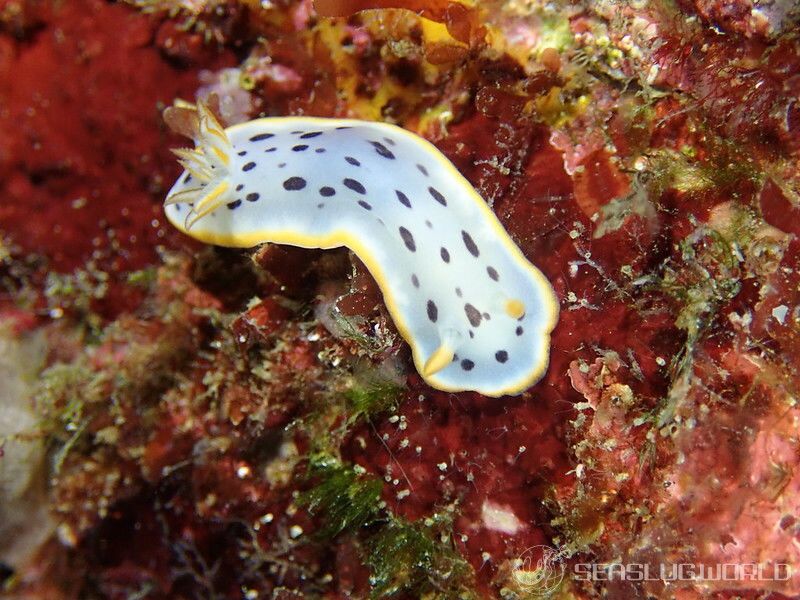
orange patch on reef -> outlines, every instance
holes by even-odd
[[[400,8],[418,12],[427,16],[440,15],[450,3],[446,0],[314,0],[314,8],[320,16],[329,17],[341,17],[348,16],[362,10],[375,9]]]
[[[589,155],[582,163],[583,168],[576,171],[574,175],[574,189],[575,199],[582,212],[588,217],[592,217],[605,205],[613,199],[623,197],[628,193],[630,184],[628,176],[620,170],[617,164],[611,160],[611,156],[603,150],[598,150]]]

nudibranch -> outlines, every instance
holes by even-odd
[[[185,170],[170,191],[165,202],[166,216],[175,227],[202,242],[231,247],[251,247],[268,241],[308,248],[348,247],[363,261],[380,287],[386,305],[401,335],[411,346],[415,367],[430,386],[444,391],[474,391],[492,397],[519,394],[541,378],[548,364],[550,334],[557,320],[558,302],[548,279],[527,260],[475,189],[430,142],[395,125],[354,120],[302,117],[262,118],[223,129],[207,105],[192,106],[193,124],[183,130],[194,138],[195,149],[175,150]],[[186,107],[171,110],[187,112]]]

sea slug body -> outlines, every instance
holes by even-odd
[[[430,142],[396,126],[364,121],[301,117],[262,118],[223,129],[206,106],[199,104],[191,133],[196,149],[176,151],[186,169],[167,196],[165,212],[172,225],[200,241],[225,246],[248,248],[268,241],[310,248],[349,247],[366,265],[382,290],[385,303],[401,335],[410,344],[416,369],[432,387],[447,391],[472,390],[491,397],[519,394],[541,378],[548,364],[550,334],[557,320],[558,302],[551,286],[543,274],[528,261],[472,186]]]

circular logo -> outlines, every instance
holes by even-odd
[[[564,577],[566,569],[565,565],[560,562],[562,557],[555,549],[545,545],[537,545],[527,549],[520,555],[512,572],[512,577],[519,589],[532,597],[545,597],[550,595],[558,589]]]

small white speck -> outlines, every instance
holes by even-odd
[[[502,505],[496,504],[487,499],[482,506],[482,519],[484,527],[490,530],[495,531],[509,535],[515,535],[525,528],[525,524],[521,522],[510,507]]]
[[[741,315],[735,312],[728,313],[728,320],[735,325],[745,328],[749,327],[752,321],[752,314],[748,311]]]
[[[307,336],[307,340],[311,342],[315,342],[319,340],[321,338],[320,337],[319,333],[315,332],[313,332]]]
[[[303,534],[303,528],[298,525],[292,525],[289,530],[289,534],[292,539],[295,539],[299,537]]]
[[[398,415],[393,415],[388,419],[390,423],[397,423],[400,419]]]
[[[396,494],[396,498],[397,500],[401,500],[409,496],[411,492],[407,489],[403,489]]]
[[[64,545],[68,547],[76,547],[78,539],[75,531],[66,523],[61,523],[58,527],[56,531],[59,541]]]
[[[656,357],[655,361],[658,365],[662,367],[666,365],[666,363],[665,359],[659,356],[660,357]]]
[[[785,305],[779,305],[772,309],[772,316],[782,324],[783,324],[788,313],[789,308]]]
[[[658,64],[652,64],[648,72],[647,79],[647,84],[652,84],[657,79],[659,72]]]
[[[523,446],[519,446],[518,451],[520,454],[525,452],[527,450],[526,446],[522,445]]]
[[[422,448],[421,446],[417,446],[415,447],[415,451],[417,454],[421,454],[422,450]]]
[[[259,522],[263,524],[267,524],[272,522],[275,516],[271,513],[266,513],[266,514],[261,517],[260,516]]]
[[[251,470],[248,465],[243,465],[239,467],[238,466],[236,473],[237,477],[241,479],[243,479],[247,477],[251,474]]]
[[[437,465],[437,466],[441,472],[442,470],[443,472],[447,470],[447,464],[444,462],[442,462]]]
[[[408,438],[403,438],[400,443],[399,446],[400,449],[404,449],[408,447],[410,442]]]

